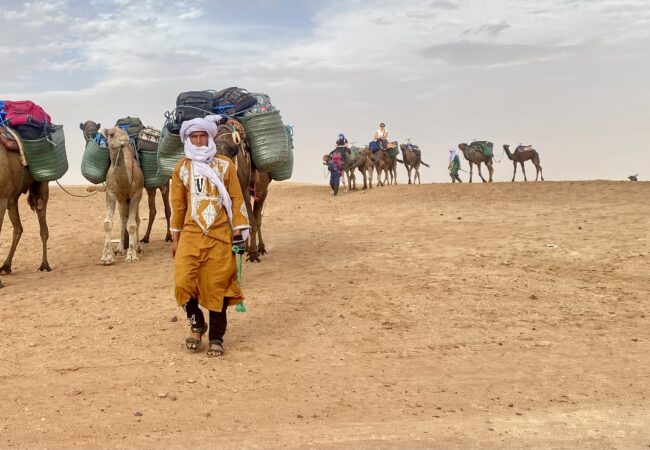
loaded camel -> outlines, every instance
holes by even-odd
[[[493,182],[493,155],[485,155],[482,151],[480,145],[483,141],[477,141],[479,142],[474,142],[468,146],[465,142],[458,145],[458,148],[462,151],[464,156],[469,163],[470,169],[470,175],[469,182],[472,183],[473,167],[475,163],[478,167],[478,172],[483,182],[487,182],[481,172],[481,164],[484,163],[488,169],[489,175],[489,182]]]
[[[107,138],[111,163],[106,178],[106,201],[107,213],[104,222],[105,240],[102,258],[100,262],[105,265],[111,265],[115,259],[111,241],[111,233],[113,226],[113,220],[116,204],[119,208],[121,223],[120,241],[116,252],[121,255],[126,251],[126,262],[138,261],[139,241],[139,205],[142,195],[144,180],[143,174],[136,161],[134,149],[129,140],[128,134],[120,128],[115,127],[104,131]],[[128,249],[126,249],[125,232],[128,232]]]
[[[420,164],[424,165],[425,167],[429,167],[429,165],[423,162],[421,158],[421,151],[415,146],[407,144],[401,144],[400,147],[403,157],[403,163],[407,170],[408,174],[408,184],[414,184],[417,177],[418,184],[421,184],[419,170]],[[411,181],[411,171],[415,169],[415,173],[413,179],[413,183]]]
[[[155,199],[156,195],[156,190],[159,189],[162,197],[166,222],[166,233],[165,242],[172,242],[170,226],[171,209],[169,199],[169,182],[159,187],[153,188],[145,188],[148,198],[149,217],[145,234],[141,241],[143,243],[149,243],[151,232],[157,212]],[[89,120],[80,124],[86,144],[91,139],[95,138],[100,129],[100,124]],[[105,187],[90,187],[86,190],[90,192],[98,191],[105,192]],[[124,238],[128,243],[128,233]]]
[[[380,186],[384,186],[384,184],[392,184],[397,185],[396,168],[398,162],[403,164],[403,161],[390,155],[387,149],[381,147],[376,152],[371,153],[377,175],[378,185]],[[397,141],[393,141],[388,145],[392,144],[395,148],[399,148],[399,145]],[[382,171],[384,175],[384,181],[382,181]],[[390,181],[388,180],[390,175]]]
[[[231,158],[235,164],[246,207],[251,229],[247,246],[247,260],[253,262],[261,262],[260,256],[266,254],[265,246],[261,232],[262,228],[263,210],[271,180],[269,173],[258,170],[253,164],[249,146],[244,129],[240,122],[234,119],[228,119],[227,122],[218,125],[218,130],[215,140],[218,152]]]
[[[23,231],[19,213],[18,202],[21,195],[28,193],[27,202],[31,209],[36,212],[38,218],[42,245],[42,261],[38,271],[52,271],[47,259],[47,243],[49,236],[49,232],[46,219],[47,204],[49,199],[49,184],[45,182],[36,182],[27,168],[22,165],[17,141],[8,138],[4,131],[0,129],[0,232],[1,232],[5,214],[8,210],[10,220],[13,227],[13,238],[9,253],[0,269],[0,273],[10,274],[12,270],[12,260]],[[0,280],[0,288],[4,287]]]
[[[538,178],[541,174],[541,181],[544,181],[538,152],[531,146],[526,146],[520,145],[515,149],[514,153],[510,152],[509,145],[502,145],[508,157],[513,163],[514,170],[512,181],[514,183],[517,169],[517,163],[520,164],[524,176],[524,180],[527,181],[524,164],[525,161],[531,160],[536,169],[536,177],[535,181],[538,181]]]

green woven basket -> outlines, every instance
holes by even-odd
[[[81,166],[81,172],[85,179],[94,184],[99,184],[105,182],[107,173],[110,166],[110,156],[108,148],[101,146],[91,139],[86,145],[82,159]]]
[[[184,147],[179,135],[169,132],[165,126],[163,128],[158,146],[157,159],[158,157],[158,175],[163,177],[170,178],[176,165],[184,156]]]
[[[65,138],[62,125],[55,125],[54,130],[48,137],[36,140],[22,140],[23,151],[29,166],[29,170],[32,176],[36,181],[47,182],[57,180],[63,176],[68,170],[68,164],[65,146]]]
[[[263,171],[268,171],[279,170],[289,159],[291,155],[288,136],[279,111],[271,111],[244,118],[242,123],[246,132],[251,150],[253,162],[255,167]]]
[[[158,160],[156,152],[143,151],[139,153],[140,165],[144,178],[144,185],[146,189],[157,188],[164,185],[169,182],[169,177],[158,174]]]
[[[280,181],[287,180],[291,178],[294,164],[294,158],[293,151],[290,151],[290,156],[288,160],[281,166],[279,168],[272,171],[269,174],[272,179],[276,181]]]

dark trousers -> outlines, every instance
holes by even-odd
[[[222,311],[209,311],[209,332],[208,330],[209,341],[219,341],[223,342],[223,337],[225,334],[227,326],[227,315],[226,311],[229,298],[225,296]],[[192,297],[183,307],[189,321],[192,327],[201,327],[205,326],[205,319],[202,311],[199,306],[197,298]]]
[[[457,182],[462,183],[462,181],[459,176],[458,173],[450,173],[451,178],[453,183],[457,181]]]

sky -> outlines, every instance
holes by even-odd
[[[546,180],[623,179],[637,172],[642,180],[650,177],[650,0],[303,0],[249,0],[242,2],[215,0],[64,0],[34,1],[0,0],[1,57],[6,62],[0,74],[0,99],[35,101],[50,113],[54,122],[64,124],[70,169],[61,181],[65,184],[87,184],[79,172],[84,143],[79,123],[90,119],[110,127],[120,116],[139,116],[147,126],[161,127],[179,92],[235,86],[268,94],[286,122],[294,127],[295,163],[292,181],[326,184],[322,155],[332,149],[339,131],[361,146],[371,140],[379,122],[385,122],[391,138],[418,144],[430,168],[421,167],[422,182],[448,182],[447,151],[461,142],[490,139],[496,148],[495,181],[511,180],[512,163],[502,156],[502,144],[532,144],[539,152]],[[406,169],[399,167],[398,181],[406,182]]]

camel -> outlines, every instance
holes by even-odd
[[[513,161],[514,171],[512,181],[514,183],[517,169],[517,163],[520,164],[524,176],[524,180],[527,181],[524,165],[525,161],[531,160],[536,169],[536,177],[535,181],[538,181],[538,178],[541,174],[541,181],[544,181],[538,152],[531,146],[518,146],[513,153],[509,150],[509,145],[503,145],[504,150],[509,159]]]
[[[235,164],[239,181],[243,195],[251,228],[247,245],[247,261],[254,262],[261,262],[260,256],[267,253],[264,244],[261,231],[264,205],[268,192],[268,186],[272,180],[267,172],[260,171],[254,166],[243,126],[237,120],[229,119],[227,123],[219,125],[215,141],[218,152],[231,158]]]
[[[101,127],[101,123],[96,123],[93,121],[89,120],[79,124],[82,131],[86,143],[87,145],[88,141],[95,138]]]
[[[415,146],[410,145],[406,144],[401,144],[400,147],[403,157],[403,163],[407,170],[408,174],[408,184],[414,184],[417,177],[418,184],[421,184],[419,171],[420,163],[426,167],[430,166],[421,160],[421,153],[419,149]],[[413,178],[413,183],[411,181],[411,171],[415,169],[415,174]]]
[[[157,212],[155,199],[156,195],[156,190],[160,190],[163,202],[167,228],[165,242],[171,242],[172,238],[170,228],[170,224],[171,210],[169,200],[169,183],[156,188],[145,188],[148,197],[149,219],[147,225],[147,229],[143,238],[140,242],[149,244],[151,232]],[[100,123],[89,120],[80,124],[80,129],[82,130],[86,145],[90,139],[94,139],[100,129]],[[125,232],[124,241],[128,243],[128,233]]]
[[[384,184],[392,184],[397,185],[396,167],[398,162],[402,163],[404,162],[396,157],[391,157],[386,149],[381,148],[373,154],[373,159],[378,180],[378,186],[384,186]],[[393,141],[395,148],[399,148],[399,145],[397,141]],[[384,182],[381,177],[382,171],[384,174]],[[390,181],[388,180],[390,175]]]
[[[138,261],[139,241],[139,206],[142,195],[144,180],[142,172],[136,161],[133,147],[130,143],[128,135],[122,128],[115,127],[104,131],[107,138],[111,164],[108,171],[106,181],[106,199],[107,213],[104,222],[105,240],[102,258],[100,262],[105,265],[113,264],[114,256],[111,240],[111,234],[116,203],[119,205],[121,224],[120,242],[117,250],[117,254],[123,254],[125,250],[124,232],[127,231],[129,239],[126,257],[127,262]]]
[[[0,269],[0,273],[10,274],[12,270],[12,260],[23,231],[19,213],[18,202],[21,195],[29,192],[27,200],[31,209],[36,212],[38,218],[42,245],[42,261],[38,271],[52,271],[47,258],[47,243],[49,236],[49,231],[46,219],[47,204],[49,199],[49,184],[45,182],[38,182],[34,180],[28,169],[21,164],[19,152],[11,151],[0,142],[0,232],[1,232],[5,214],[8,210],[10,220],[13,227],[13,237],[11,247],[8,255]],[[0,280],[0,288],[5,287]]]
[[[482,175],[481,170],[481,163],[484,163],[488,169],[489,173],[489,182],[493,182],[493,155],[485,156],[475,141],[469,146],[465,143],[458,144],[458,148],[462,151],[464,156],[469,163],[470,169],[470,175],[469,182],[472,183],[473,167],[475,163],[478,167],[478,172],[483,182],[487,182]]]
[[[346,192],[349,190],[357,190],[356,181],[355,170],[359,169],[364,178],[364,185],[363,189],[367,189],[367,176],[365,171],[367,164],[366,155],[360,152],[358,153],[346,154],[342,166],[343,173],[341,179],[341,181],[344,186]],[[329,153],[328,154],[323,155],[323,164],[326,165],[330,162],[331,157]]]

